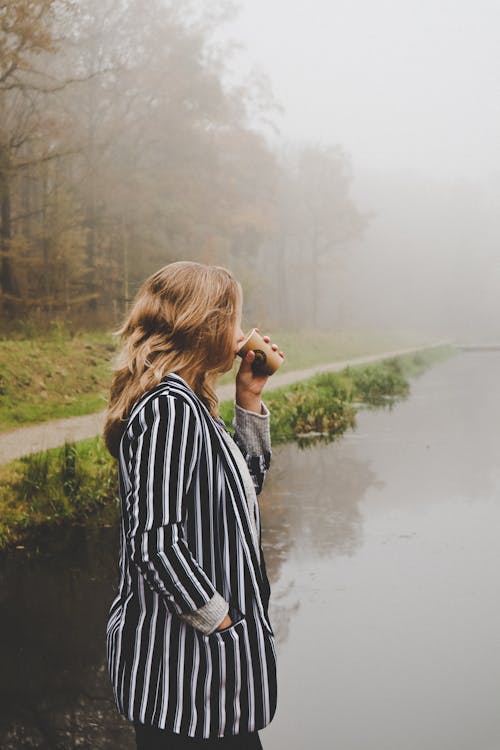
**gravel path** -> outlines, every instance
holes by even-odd
[[[96,436],[102,432],[104,420],[104,412],[89,415],[73,417],[49,421],[42,424],[20,428],[0,434],[0,464],[6,463],[22,456],[63,445],[65,441],[72,442]],[[385,352],[338,362],[319,365],[305,369],[276,374],[267,382],[266,389],[268,391],[300,381],[322,372],[339,371],[349,365],[363,364],[403,354],[450,344],[450,341],[441,341],[424,346]],[[219,387],[218,394],[221,401],[234,398],[234,383]]]

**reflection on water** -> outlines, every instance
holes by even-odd
[[[500,419],[500,354],[464,354],[440,364],[412,382],[411,398],[384,411],[358,412],[356,429],[336,441],[304,450],[293,444],[277,448],[261,503],[266,559],[273,592],[271,614],[277,635],[280,677],[278,712],[272,724],[261,733],[266,750],[318,748],[401,750],[494,750],[500,746],[498,711],[498,637],[500,622],[496,574],[500,561],[498,541],[500,472],[498,426]],[[134,748],[133,734],[114,709],[104,661],[104,627],[116,580],[116,530],[94,532],[78,530],[46,540],[47,557],[10,557],[1,562],[0,607],[0,658],[2,662],[0,744],[1,748]]]
[[[261,501],[262,524],[265,531],[265,556],[273,593],[272,622],[279,641],[283,642],[287,639],[290,622],[304,601],[304,590],[290,577],[288,563],[292,550],[314,550],[314,556],[330,559],[338,555],[353,555],[362,542],[363,532],[359,504],[367,488],[378,481],[368,462],[346,456],[342,463],[336,460],[340,443],[335,444],[318,446],[311,450],[301,450],[295,445],[284,446],[275,452],[273,470],[267,480],[266,492]]]
[[[115,587],[117,532],[108,528],[93,532],[75,529],[40,542],[43,553],[31,559],[23,553],[2,560],[0,586],[0,662],[2,666],[2,679],[0,685],[0,747],[4,750],[22,748],[119,748],[134,748],[128,724],[118,718],[110,691],[105,663],[104,632],[108,609]]]
[[[500,509],[500,353],[464,354],[439,364],[413,382],[411,396],[391,411],[358,413],[356,429],[331,446],[316,449],[309,457],[292,445],[275,451],[275,467],[262,502],[263,515],[285,555],[268,551],[272,558],[273,593],[271,617],[280,626],[279,660],[280,670],[278,712],[272,724],[262,732],[266,750],[321,748],[402,750],[495,750],[500,747],[499,685],[500,605],[498,584]],[[279,532],[274,522],[274,507],[280,508]]]

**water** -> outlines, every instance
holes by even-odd
[[[359,412],[356,429],[331,444],[302,449],[294,445],[275,448],[272,467],[261,502],[267,563],[272,585],[271,618],[278,637],[279,703],[275,720],[261,734],[266,750],[330,749],[349,750],[497,750],[500,746],[500,605],[498,577],[500,558],[500,353],[462,353],[412,380],[410,397],[391,409]],[[105,529],[93,533],[79,530],[45,540],[49,557],[28,559],[22,554],[2,561],[0,637],[1,690],[0,748],[134,748],[133,733],[113,707],[104,661],[104,626],[115,583],[117,530]]]

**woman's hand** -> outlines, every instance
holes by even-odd
[[[252,364],[255,358],[255,353],[250,350],[242,361],[236,377],[236,401],[238,405],[247,410],[261,414],[261,394],[269,376],[254,372],[252,368]],[[277,352],[279,349],[278,344],[272,344],[272,349]],[[270,339],[267,335],[262,337],[266,343],[270,343]],[[284,353],[279,350],[279,355],[284,358]]]
[[[231,618],[228,613],[219,625],[216,630],[221,630],[231,626],[232,622]]]

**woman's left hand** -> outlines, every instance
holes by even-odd
[[[269,376],[264,374],[255,373],[252,368],[252,364],[255,358],[255,352],[249,351],[241,363],[236,378],[236,401],[238,405],[247,410],[261,413],[261,395]],[[271,344],[273,351],[279,350],[278,344]],[[270,339],[267,335],[262,337],[266,343],[270,343]],[[285,356],[283,352],[279,351],[281,358]]]

